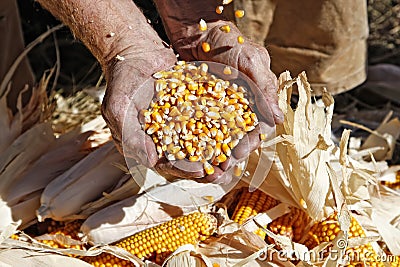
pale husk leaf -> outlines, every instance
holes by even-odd
[[[197,253],[196,249],[193,245],[189,244],[188,245],[184,245],[180,247],[175,251],[166,259],[162,265],[162,267],[179,267],[183,266],[204,267],[213,267],[213,266],[209,259],[204,255],[199,253]]]
[[[5,267],[19,266],[40,267],[46,266],[47,267],[71,266],[78,267],[91,267],[91,265],[81,260],[74,258],[66,256],[53,253],[32,251],[25,249],[15,248],[13,249],[6,249],[0,250],[0,266]]]
[[[18,180],[12,183],[7,193],[2,195],[11,204],[16,204],[27,195],[38,190],[41,190],[55,178],[70,168],[85,156],[89,151],[83,149],[87,140],[91,133],[89,132],[82,134],[71,132],[72,134],[63,135],[54,142],[47,152],[43,154],[40,158],[30,164]]]
[[[400,135],[400,122],[398,118],[394,118],[388,122],[384,122],[367,138],[362,146],[362,150],[363,149],[374,147],[382,147],[383,149],[372,154],[376,160],[384,160],[391,159],[395,148],[396,142]]]
[[[276,144],[277,157],[266,180],[261,187],[264,192],[276,197],[277,191],[281,193],[279,200],[301,208],[307,207],[307,213],[313,218],[321,218],[323,209],[329,190],[329,181],[327,167],[325,163],[329,161],[331,142],[331,131],[330,126],[333,113],[333,101],[331,97],[327,95],[324,96],[322,103],[311,104],[311,89],[304,72],[295,79],[291,79],[289,72],[284,72],[280,77],[279,105],[285,115],[285,119],[282,125],[277,125],[277,135],[285,138],[281,142]],[[290,105],[290,100],[293,84],[296,84],[299,92],[299,101],[296,110],[293,110]],[[267,185],[277,178],[280,181],[274,185],[273,190]],[[276,190],[279,183],[282,190]]]
[[[181,215],[187,214],[196,210],[202,207],[206,209],[211,204],[210,199],[218,200],[222,195],[220,186],[213,184],[205,184],[190,180],[176,180],[173,182],[159,185],[140,194],[125,199],[109,206],[93,214],[82,224],[81,231],[83,232],[85,241],[94,244],[108,244],[134,234],[142,230],[159,224]]]
[[[124,158],[119,153],[112,142],[109,142],[91,153],[81,160],[70,169],[51,181],[45,188],[41,197],[41,206],[38,210],[38,217],[40,221],[46,218],[52,218],[56,220],[70,220],[84,217],[78,215],[81,211],[82,206],[100,197],[106,191],[111,189],[121,178],[124,174],[122,170],[113,165],[116,163],[123,164]],[[89,190],[81,190],[86,188]],[[64,204],[68,201],[68,205]]]
[[[6,192],[11,183],[15,182],[15,178],[19,176],[30,162],[33,162],[45,152],[55,140],[51,127],[49,123],[42,123],[36,125],[15,140],[9,148],[0,155],[0,194],[2,195]]]

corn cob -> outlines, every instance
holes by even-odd
[[[82,220],[77,220],[70,222],[63,222],[51,221],[49,226],[47,228],[47,233],[53,236],[57,235],[58,236],[63,236],[67,238],[72,239],[79,241],[80,239],[78,236],[79,230],[83,222]],[[79,244],[71,244],[63,243],[61,238],[52,240],[46,239],[39,239],[39,241],[50,246],[54,248],[71,248],[83,250],[84,249],[83,245]]]
[[[324,220],[315,224],[311,227],[307,238],[304,243],[304,244],[310,248],[310,249],[323,242],[326,242],[334,240],[340,230],[340,226],[337,217],[337,213],[333,213]],[[383,262],[377,260],[378,256],[370,243],[367,244],[346,249],[346,254],[350,262],[348,266],[352,267],[371,266],[384,266]],[[348,234],[349,238],[360,237],[366,237],[365,233],[361,226],[355,218],[351,216],[351,223]]]
[[[239,201],[234,212],[232,216],[233,220],[234,221],[242,225],[247,219],[260,213],[265,212],[279,204],[279,201],[266,194],[259,190],[255,190],[254,192],[249,192],[247,188],[244,188],[240,196]],[[257,229],[254,233],[258,235],[264,239],[266,234],[262,229]]]
[[[295,207],[291,207],[291,211],[276,219],[269,224],[268,228],[271,232],[289,237],[292,241],[297,242],[302,238],[305,229],[310,221],[309,216],[302,210]],[[269,241],[273,242],[272,239]]]
[[[176,218],[157,226],[145,230],[116,243],[115,246],[122,248],[142,259],[147,259],[152,258],[157,262],[162,262],[166,257],[180,246],[187,244],[196,244],[200,241],[203,241],[214,233],[217,226],[217,222],[216,218],[208,214],[197,212]],[[86,257],[85,260],[95,266],[126,266],[127,262],[125,261],[119,262],[119,259],[108,254],[103,253],[95,257]],[[111,264],[111,260],[113,265],[106,265]]]
[[[144,119],[143,129],[154,139],[159,157],[166,156],[167,160],[187,159],[191,161],[202,161],[206,174],[214,173],[214,167],[225,161],[231,154],[231,150],[236,146],[246,133],[254,129],[258,122],[256,114],[251,111],[245,88],[218,78],[208,72],[208,65],[203,63],[198,66],[181,61],[176,64],[173,70],[157,72],[153,75],[155,79],[155,98],[151,103],[149,109],[141,111]],[[203,52],[211,51],[208,43],[202,43]],[[220,66],[224,73],[232,73],[230,68]]]

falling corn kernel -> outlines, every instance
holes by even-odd
[[[231,75],[232,73],[231,68],[229,66],[225,66],[223,70],[223,73],[226,75]]]
[[[223,5],[227,5],[231,3],[233,0],[223,0],[222,3]]]
[[[202,50],[206,53],[208,53],[211,49],[210,44],[206,42],[203,42],[202,45]]]
[[[244,43],[244,39],[243,36],[239,36],[238,35],[237,40],[239,44],[243,44]]]
[[[236,10],[235,13],[235,17],[238,18],[242,18],[244,15],[244,10]]]
[[[219,29],[224,32],[227,33],[231,32],[230,31],[230,26],[228,25],[224,25],[219,28]]]
[[[217,6],[216,9],[215,13],[216,12],[218,14],[222,14],[222,13],[224,9],[224,7],[222,6]]]
[[[207,29],[207,24],[202,18],[199,23],[199,27],[200,31],[206,31]]]
[[[204,163],[204,169],[208,176],[209,175],[210,175],[214,173],[214,168],[211,164],[206,161]]]

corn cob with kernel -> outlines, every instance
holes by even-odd
[[[312,248],[318,245],[323,242],[328,242],[334,240],[340,230],[340,226],[337,217],[337,213],[333,213],[324,220],[315,224],[311,227],[307,237],[304,243],[307,247]],[[346,249],[346,255],[350,262],[347,266],[353,267],[370,266],[385,266],[383,262],[378,260],[379,258],[377,254],[370,243],[367,244]],[[348,233],[348,238],[362,237],[366,237],[365,233],[361,226],[355,218],[351,216],[351,222]],[[396,261],[392,263],[397,264]]]
[[[260,213],[265,212],[279,204],[279,201],[259,190],[256,190],[250,193],[247,188],[244,188],[240,196],[239,201],[234,212],[233,211],[232,220],[242,225],[247,219]],[[266,235],[262,229],[257,229],[254,233],[258,235],[264,239]]]
[[[51,221],[49,226],[47,228],[47,233],[50,235],[56,236],[54,235],[63,236],[75,240],[79,241],[80,239],[78,235],[80,228],[84,220],[76,220],[71,222],[63,222]],[[83,245],[79,244],[69,244],[63,243],[61,239],[60,238],[53,240],[39,239],[39,241],[50,246],[54,248],[70,248],[84,250]]]
[[[253,130],[259,122],[256,114],[252,112],[245,88],[218,78],[208,72],[208,65],[203,63],[198,66],[180,60],[171,71],[162,71],[154,74],[155,82],[155,97],[147,110],[142,110],[144,122],[143,127],[147,134],[151,135],[155,144],[160,157],[165,156],[169,160],[177,160],[186,159],[190,161],[199,161],[203,163],[206,175],[214,173],[214,167],[225,161],[231,154],[231,150],[236,146],[246,133]],[[222,67],[225,74],[231,73],[231,69]],[[209,47],[205,51],[209,51]]]
[[[182,216],[143,231],[136,234],[114,244],[116,246],[124,249],[141,259],[151,259],[160,264],[165,258],[179,247],[186,244],[195,244],[208,238],[215,232],[217,225],[217,221],[215,217],[205,213],[195,212],[188,215]],[[125,260],[120,261],[115,257],[106,253],[103,253],[95,257],[86,257],[85,260],[95,266],[129,266]],[[113,265],[106,265],[111,263],[111,260]]]
[[[310,221],[310,217],[302,210],[295,207],[290,207],[291,211],[279,217],[273,221],[268,225],[268,229],[272,232],[276,234],[283,235],[289,237],[292,241],[297,242],[303,237],[304,231]],[[273,239],[269,240],[273,243]]]

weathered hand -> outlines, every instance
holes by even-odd
[[[256,107],[261,121],[260,126],[248,134],[233,151],[232,155],[228,161],[216,168],[215,174],[206,178],[210,181],[227,182],[231,177],[226,173],[235,163],[242,160],[258,147],[261,141],[259,136],[261,132],[271,136],[274,132],[274,123],[282,123],[283,115],[277,104],[277,78],[270,69],[270,58],[267,50],[245,38],[243,43],[238,43],[238,37],[242,35],[234,24],[225,20],[222,16],[215,13],[217,1],[207,0],[201,2],[177,0],[155,0],[156,4],[161,15],[168,35],[174,48],[183,60],[196,60],[218,62],[235,68],[250,78],[256,86],[250,87],[255,97]],[[199,29],[199,19],[204,19],[207,23],[207,30],[203,31]],[[211,49],[207,52],[202,49],[202,43],[208,43]],[[221,26],[229,26],[229,32],[221,30]]]
[[[148,167],[154,167],[158,159],[155,145],[151,137],[145,133],[139,120],[139,114],[142,109],[147,109],[154,95],[152,84],[146,83],[153,73],[170,67],[175,63],[176,58],[172,50],[158,47],[150,42],[139,49],[137,40],[131,40],[135,43],[135,47],[124,51],[118,55],[125,60],[113,60],[106,69],[107,77],[107,88],[102,107],[102,113],[107,122],[118,148],[125,156],[133,158],[140,163]]]

